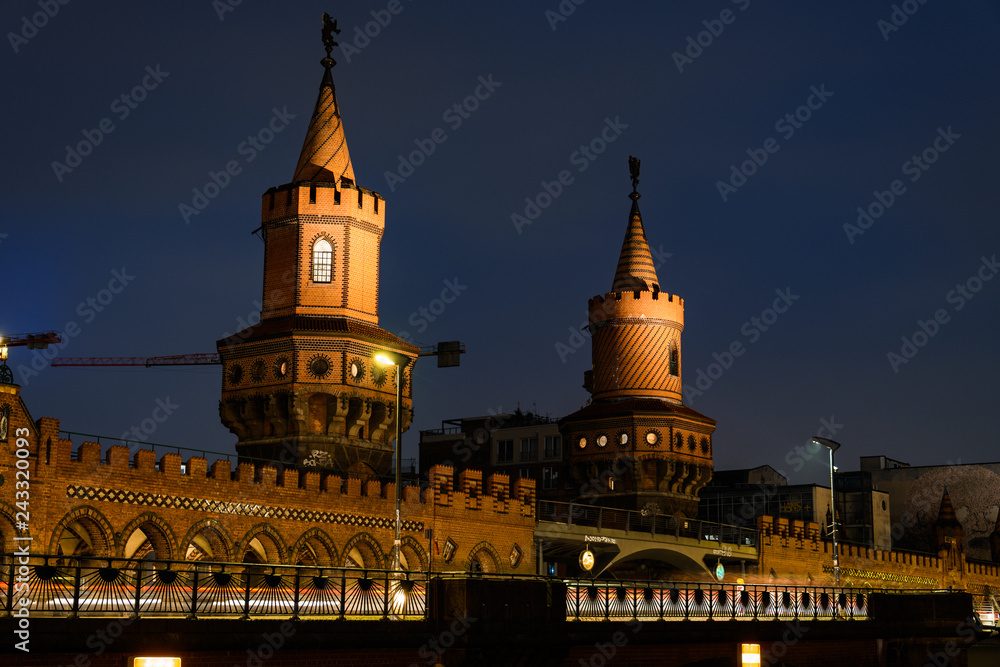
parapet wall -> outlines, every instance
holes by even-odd
[[[838,544],[841,584],[845,586],[892,588],[964,589],[976,585],[1000,586],[1000,564],[968,563],[961,553],[946,559],[946,552],[936,555],[875,549],[849,544]],[[758,517],[759,541],[758,575],[764,579],[791,583],[833,585],[833,559],[832,542],[822,537],[818,523],[768,516]]]

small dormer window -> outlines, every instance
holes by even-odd
[[[332,260],[333,252],[331,244],[325,239],[320,239],[315,244],[313,250],[313,261],[312,278],[314,282],[329,283],[332,281]]]

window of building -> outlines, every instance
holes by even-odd
[[[549,490],[559,488],[559,472],[557,468],[553,467],[544,467],[542,471],[542,488]]]
[[[533,461],[538,459],[538,441],[537,437],[529,437],[520,439],[520,461]]]
[[[519,468],[519,478],[524,479],[535,479],[531,468]]]
[[[509,462],[513,461],[513,439],[497,440],[497,463]]]
[[[669,374],[675,376],[679,376],[679,354],[676,345],[672,345],[670,349],[669,358]]]
[[[314,282],[328,283],[332,281],[332,260],[333,252],[331,244],[325,239],[319,239],[315,244],[313,250],[313,263],[312,278]]]
[[[544,441],[544,458],[557,458],[561,456],[561,436],[557,435],[552,435],[550,436],[545,436]]]

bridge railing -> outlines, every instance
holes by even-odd
[[[728,584],[701,584],[682,582],[625,582],[580,579],[567,581],[567,620],[727,620],[786,620],[790,619],[819,620],[835,619],[866,620],[870,589],[832,588],[805,586],[746,585]]]
[[[575,503],[539,500],[537,510],[537,520],[561,523],[570,526],[592,527],[598,529],[614,529],[653,535],[671,535],[678,538],[682,537],[723,544],[757,547],[759,532],[755,529],[658,514],[649,514],[633,510],[625,510]]]
[[[252,618],[379,618],[410,619],[425,617],[428,573],[376,569],[194,561],[48,556],[14,556],[4,555],[0,569],[0,593],[6,615],[53,616],[164,616]]]

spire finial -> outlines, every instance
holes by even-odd
[[[324,12],[323,17],[323,23],[322,38],[327,56],[321,60],[321,64],[328,70],[336,65],[336,61],[331,57],[331,53],[334,47],[340,44],[333,39],[333,33],[340,35],[340,31],[337,26],[337,21],[332,19],[328,13]]]
[[[633,190],[629,197],[634,201],[638,200],[641,196],[636,189],[639,181],[640,165],[640,161],[637,157],[629,156],[628,160]]]

